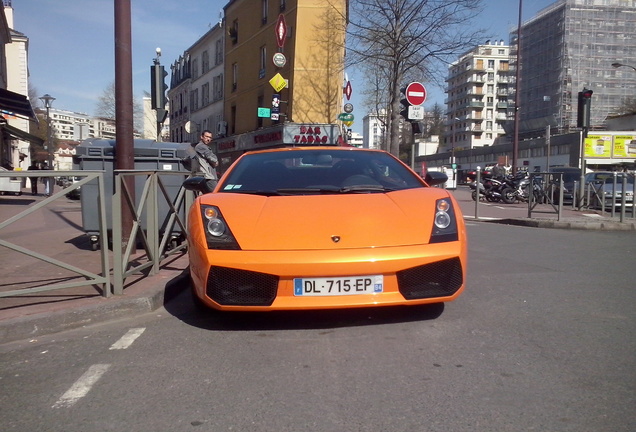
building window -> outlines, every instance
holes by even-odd
[[[209,83],[205,83],[202,87],[202,100],[201,102],[203,107],[209,104],[209,95],[210,97],[209,88]]]
[[[223,44],[221,39],[220,39],[216,41],[215,54],[215,65],[219,65],[223,63]]]
[[[238,19],[233,21],[233,25],[228,30],[228,34],[234,45],[238,42],[238,36],[239,26]]]
[[[260,79],[264,78],[266,73],[267,55],[267,50],[265,45],[264,45],[260,47],[260,54],[259,75],[259,79]]]
[[[262,10],[262,24],[266,24],[268,19],[268,0],[261,0]]]
[[[264,105],[264,98],[262,95],[257,97],[257,107],[263,107]],[[257,117],[257,128],[262,128],[263,126],[263,117]]]
[[[210,69],[209,60],[209,54],[207,50],[202,53],[202,74],[204,74]]]
[[[232,91],[236,91],[237,90],[238,80],[238,64],[236,63],[235,62],[232,66]]]
[[[192,79],[197,79],[199,75],[198,64],[198,59],[193,59],[191,68],[192,70]]]
[[[221,74],[214,77],[213,78],[212,100],[215,101],[221,100],[223,97],[223,75]]]

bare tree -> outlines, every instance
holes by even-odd
[[[622,100],[622,104],[618,108],[619,115],[620,114],[636,114],[636,97],[627,97]]]
[[[345,24],[342,14],[336,6],[329,1],[324,4],[324,10],[318,17],[312,28],[310,44],[310,50],[302,55],[296,56],[296,74],[302,78],[306,84],[301,89],[296,89],[294,104],[294,111],[297,117],[293,121],[320,123],[334,123],[341,110],[343,92],[342,88],[344,72],[344,44]]]
[[[101,117],[114,121],[116,118],[115,83],[113,80],[104,90],[98,99],[96,107],[96,114]],[[137,131],[141,129],[140,123],[143,121],[143,108],[141,103],[137,99],[133,99],[133,104],[134,126]]]
[[[476,44],[484,35],[483,30],[473,29],[468,25],[475,15],[481,12],[482,0],[353,0],[351,4],[348,32],[348,63],[362,65],[365,70],[373,76],[379,93],[376,98],[379,103],[387,107],[387,118],[389,134],[388,150],[394,155],[399,156],[399,110],[400,88],[406,84],[405,80],[419,77],[419,81],[441,83],[443,65]]]

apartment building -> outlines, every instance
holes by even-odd
[[[519,86],[521,130],[540,130],[551,124],[554,133],[566,133],[576,128],[578,93],[585,88],[593,90],[591,110],[591,128],[605,128],[607,117],[617,113],[617,109],[626,97],[633,97],[636,93],[636,16],[636,0],[557,0],[521,26],[521,81]],[[511,34],[512,46],[511,60],[515,60],[517,47],[517,35],[515,31]],[[629,65],[624,67],[612,67],[614,63]]]
[[[447,87],[446,111],[447,127],[440,147],[445,151],[459,150],[492,145],[497,137],[505,133],[503,126],[509,115],[512,80],[509,57],[510,47],[502,41],[489,41],[470,50],[449,66],[449,72],[446,79]]]
[[[26,169],[30,164],[29,150],[31,142],[41,144],[42,140],[29,133],[29,122],[35,115],[28,99],[28,37],[14,28],[12,4],[11,0],[3,0],[2,7],[0,11],[0,163],[3,168],[17,170]]]
[[[288,122],[303,124],[334,124],[342,108],[344,72],[344,41],[347,9],[345,0],[242,0],[232,0],[224,7],[227,36],[225,42],[225,98],[224,115],[228,125],[228,135],[239,134]],[[276,102],[280,111],[278,116],[262,117],[258,115],[259,108],[272,108],[274,95],[279,95]]]
[[[168,93],[169,104],[170,140],[174,142],[197,142],[203,130],[211,130],[216,137],[226,136],[227,130],[227,124],[224,120],[223,107],[225,74],[224,67],[225,33],[222,21],[212,28],[184,52],[171,66],[171,84]]]

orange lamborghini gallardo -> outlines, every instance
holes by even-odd
[[[466,233],[462,215],[453,196],[443,188],[432,187],[447,180],[443,173],[429,173],[425,180],[396,158],[384,151],[338,147],[292,147],[248,152],[241,156],[223,176],[213,192],[197,196],[188,216],[188,246],[193,295],[198,304],[225,311],[296,310],[412,305],[453,301],[464,289],[466,269]],[[197,191],[203,179],[194,177],[185,181],[184,188]]]

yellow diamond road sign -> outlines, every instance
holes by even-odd
[[[274,89],[274,90],[278,92],[285,88],[287,86],[287,82],[278,72],[269,82]]]

